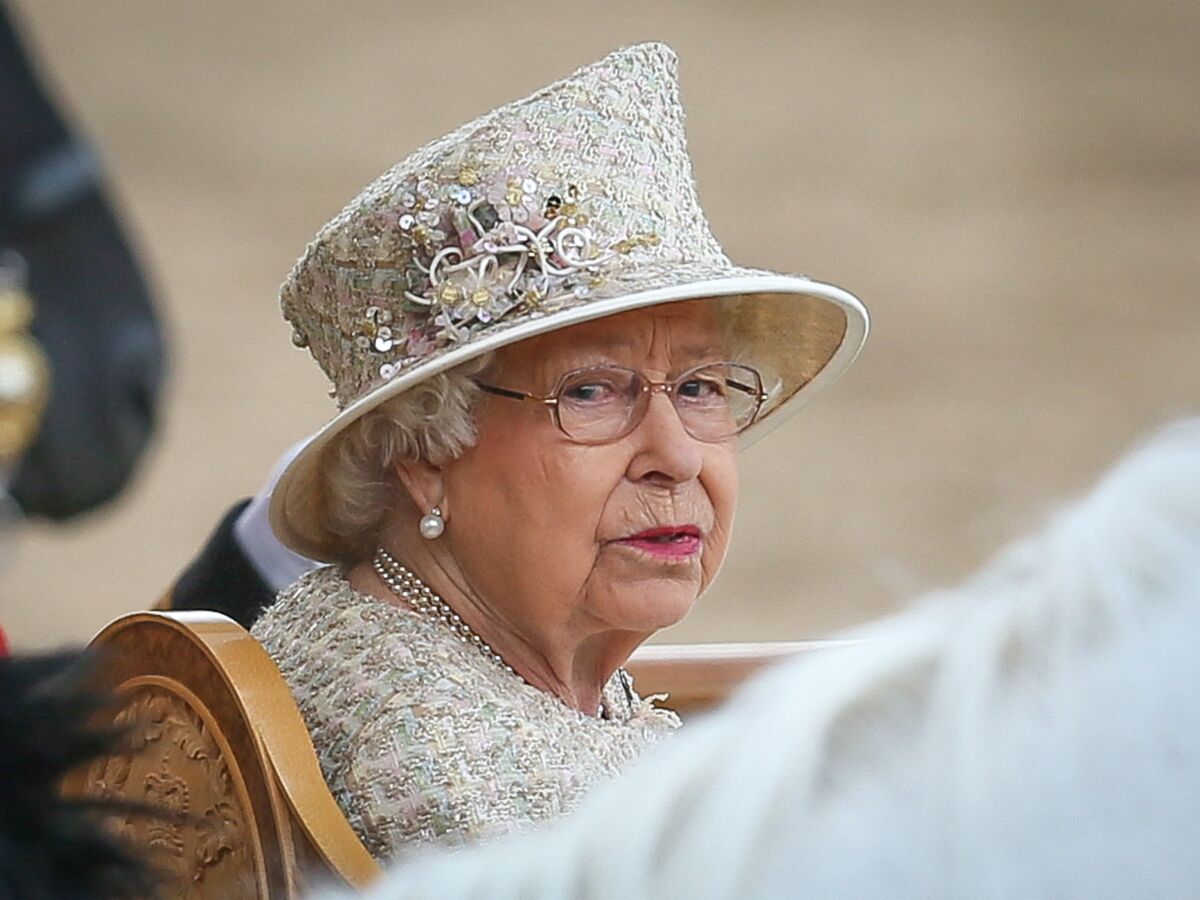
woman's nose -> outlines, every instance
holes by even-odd
[[[672,484],[683,483],[699,476],[702,460],[700,443],[688,433],[673,404],[669,393],[656,391],[651,394],[646,414],[631,436],[637,443],[637,450],[630,464],[629,476],[633,481],[657,480]]]

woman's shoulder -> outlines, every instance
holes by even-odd
[[[299,706],[326,771],[352,747],[358,733],[377,715],[380,708],[406,681],[409,695],[421,693],[408,679],[420,670],[421,647],[430,640],[428,623],[411,611],[355,591],[339,568],[329,567],[310,572],[280,593],[276,601],[253,626],[251,632],[275,662]]]
[[[361,593],[352,586],[340,568],[329,565],[307,573],[279,593],[275,601],[252,626],[251,632],[278,662],[297,656],[308,660],[328,654],[338,659],[376,652],[379,643],[386,642],[391,635],[406,635],[409,641],[426,636],[428,623],[413,611]]]
[[[255,622],[250,631],[255,632],[268,630],[275,624],[312,611],[340,609],[353,605],[363,597],[350,584],[342,570],[338,566],[330,565],[314,569],[304,574],[291,584],[279,591],[274,601]]]

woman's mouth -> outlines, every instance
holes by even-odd
[[[668,560],[687,559],[699,553],[702,545],[702,535],[700,529],[692,524],[681,526],[667,526],[652,528],[618,540],[616,543],[632,548],[657,558]]]

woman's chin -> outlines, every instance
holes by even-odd
[[[614,627],[624,631],[639,632],[649,634],[678,623],[692,610],[699,593],[699,582],[689,583],[672,580],[659,580],[645,579],[635,583],[623,585],[602,602],[600,613],[603,619]]]

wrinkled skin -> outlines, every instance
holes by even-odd
[[[656,394],[641,425],[623,439],[597,446],[580,445],[563,436],[543,406],[485,395],[477,407],[478,444],[441,469],[424,463],[401,463],[399,474],[419,509],[399,513],[386,538],[391,548],[427,581],[528,680],[581,709],[594,709],[600,687],[636,646],[659,629],[680,621],[718,572],[727,550],[737,497],[735,440],[706,444],[687,434],[668,396]],[[564,371],[600,364],[628,365],[654,380],[667,380],[697,364],[726,357],[708,304],[689,302],[630,312],[561,330],[504,348],[487,379],[490,383],[539,395],[549,394]],[[650,527],[695,525],[703,536],[700,551],[689,558],[664,560],[621,541]],[[417,537],[415,514],[438,505],[446,517],[446,533],[434,542]]]

